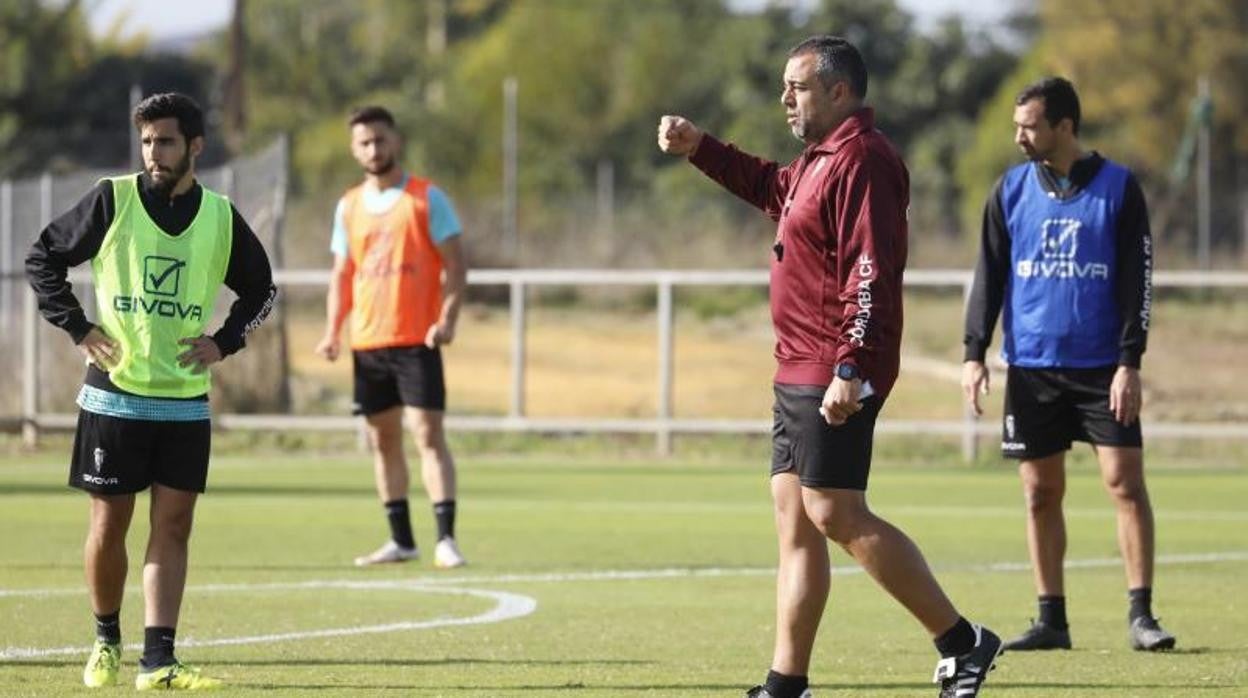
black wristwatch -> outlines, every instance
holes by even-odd
[[[851,381],[860,378],[859,368],[855,365],[846,363],[840,363],[835,368],[835,373],[836,377],[847,381]]]

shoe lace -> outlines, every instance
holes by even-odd
[[[106,669],[117,662],[111,647],[104,645],[95,653],[93,665],[93,669]]]
[[[1145,630],[1149,630],[1160,631],[1160,618],[1151,616],[1141,616],[1136,622],[1137,626]]]
[[[163,684],[168,687],[171,687],[174,680],[177,676],[179,672],[180,665],[174,664],[169,666],[167,670],[164,674],[158,681],[158,683]]]

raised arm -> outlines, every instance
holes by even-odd
[[[680,116],[666,115],[661,118],[658,131],[659,148],[666,153],[688,157],[689,162],[733,194],[762,210],[777,221],[783,209],[783,203],[793,176],[792,166],[782,167],[776,162],[756,157],[718,140],[700,129],[690,121]]]

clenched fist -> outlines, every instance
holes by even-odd
[[[665,115],[660,118],[657,136],[658,146],[662,152],[680,156],[691,156],[696,150],[703,135],[702,131],[690,121],[680,116]]]

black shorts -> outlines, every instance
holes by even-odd
[[[1142,437],[1139,419],[1127,427],[1116,421],[1109,407],[1109,391],[1117,366],[1086,369],[1034,369],[1011,366],[1008,370],[1004,405],[1002,452],[1005,457],[1019,459],[1037,459],[1070,449],[1072,441],[1084,441],[1093,444],[1120,447],[1142,447]]]
[[[78,418],[68,484],[72,487],[100,494],[129,494],[144,490],[154,483],[179,490],[203,493],[205,489],[211,441],[211,424],[210,420],[182,421],[151,421],[107,416],[81,409]]]
[[[442,358],[440,348],[430,349],[424,346],[403,346],[353,352],[354,378],[354,398],[353,413],[359,415],[371,415],[399,405],[431,410],[445,411],[446,393]]]
[[[883,403],[882,398],[874,395],[863,400],[861,409],[839,426],[829,426],[819,411],[826,389],[820,386],[774,384],[772,475],[796,470],[802,485],[809,487],[860,490],[866,490],[870,467],[875,423]]]

